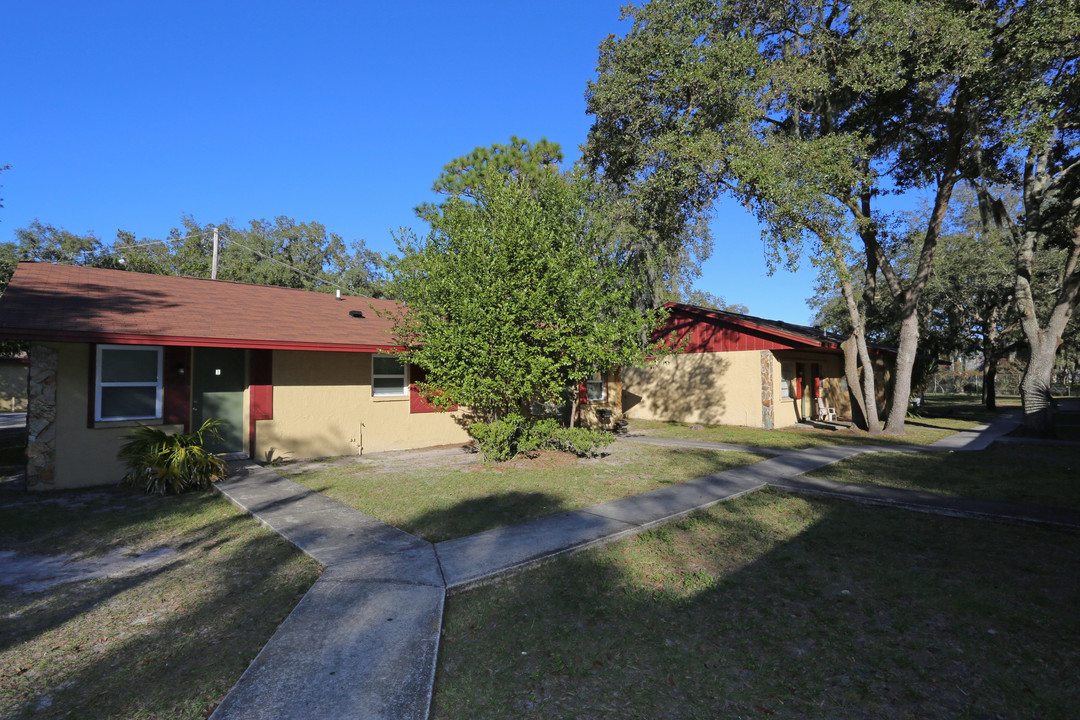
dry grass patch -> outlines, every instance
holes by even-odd
[[[937,453],[917,455],[878,453],[860,455],[814,471],[814,477],[836,481],[938,493],[953,496],[979,498],[1080,509],[1080,447],[1000,443],[980,452]]]
[[[962,430],[972,429],[982,421],[974,419],[952,417],[948,418],[910,418],[906,423],[906,433],[901,436],[875,435],[853,429],[827,430],[804,427],[794,427],[769,430],[736,426],[712,425],[692,425],[683,423],[637,420],[631,421],[630,430],[652,436],[795,450],[831,445],[892,445],[929,444]]]
[[[203,718],[221,699],[317,577],[319,565],[219,497],[201,493],[172,497],[148,497],[120,487],[29,495],[10,482],[0,484],[0,547],[8,564],[0,588],[0,718]]]
[[[684,439],[796,450],[826,445],[926,445],[993,419],[1000,413],[987,411],[976,400],[963,396],[939,396],[929,399],[923,411],[925,417],[909,417],[905,423],[906,431],[902,436],[873,435],[856,429],[829,430],[798,426],[769,430],[737,426],[713,425],[692,425],[683,423],[637,420],[631,422],[631,430],[658,437]],[[1010,407],[1003,402],[1002,412]]]
[[[576,555],[495,585],[452,596],[447,605],[432,717],[441,720],[487,717],[603,719],[610,718],[925,718],[930,717],[1071,718],[1080,699],[1080,617],[1080,535],[925,515],[760,491],[624,542]]]

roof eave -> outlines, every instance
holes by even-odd
[[[252,349],[267,349],[345,352],[390,352],[405,349],[395,344],[377,345],[366,343],[317,343],[306,341],[268,340],[233,338],[219,338],[145,334],[39,330],[3,328],[0,332],[0,339],[16,340],[64,342],[205,347],[222,347]]]

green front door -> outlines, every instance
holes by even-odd
[[[192,417],[193,428],[199,428],[207,418],[215,418],[221,421],[218,431],[220,438],[210,438],[207,446],[211,451],[221,453],[244,452],[243,422],[244,416],[245,362],[245,351],[240,349],[222,348],[194,348],[192,396],[193,400]]]

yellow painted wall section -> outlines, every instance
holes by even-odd
[[[126,435],[136,423],[125,423],[124,426],[91,428],[87,427],[90,360],[90,344],[41,343],[57,351],[57,400],[55,474],[54,488],[59,489],[118,483],[125,471],[116,456],[122,443],[121,436]],[[162,429],[172,432],[182,431],[182,425],[163,425]]]
[[[618,375],[613,374],[604,376],[605,392],[605,399],[601,401],[597,400],[589,401],[579,405],[578,416],[578,422],[579,426],[592,429],[611,430],[615,421],[620,420],[622,415],[621,402],[621,385]],[[598,411],[611,411],[606,421],[602,421]]]
[[[760,351],[755,350],[711,353],[687,353],[661,359],[641,367],[623,369],[623,411],[629,418],[709,424],[725,424],[758,427],[762,426],[761,375]],[[779,382],[777,369],[776,392],[778,398]]]
[[[333,456],[469,442],[470,437],[455,420],[459,413],[410,413],[409,397],[374,398],[371,393],[371,353],[289,351],[275,350],[273,357],[273,420],[256,421],[256,460],[263,462],[274,459]]]

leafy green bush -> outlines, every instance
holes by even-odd
[[[498,462],[510,460],[519,452],[518,447],[520,437],[523,433],[525,418],[518,414],[510,414],[503,418],[487,422],[479,422],[471,424],[468,430],[476,441],[480,452],[485,459]]]
[[[220,421],[212,418],[206,420],[200,428],[189,433],[167,433],[159,429],[142,425],[121,439],[125,441],[118,455],[128,470],[123,479],[125,484],[142,489],[149,494],[179,493],[191,489],[208,489],[210,484],[227,476],[227,465],[224,460],[203,448],[205,435],[216,436]]]
[[[610,444],[614,439],[611,433],[583,428],[562,428],[556,419],[531,420],[517,414],[512,414],[498,420],[472,424],[469,429],[470,434],[476,439],[479,450],[486,460],[501,462],[509,460],[518,455],[531,453],[546,449],[573,453],[580,457],[592,457],[598,455],[600,449]]]
[[[571,453],[580,457],[594,457],[600,454],[600,450],[613,442],[614,438],[613,433],[580,427],[568,428],[560,427],[553,433],[548,446],[552,449]]]

